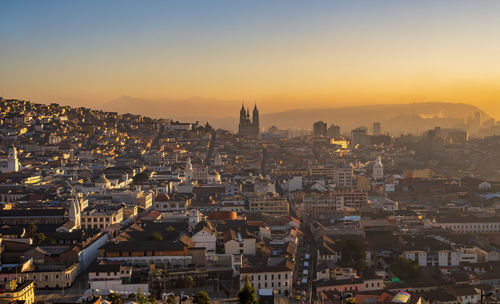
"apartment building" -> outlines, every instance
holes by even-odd
[[[111,226],[122,223],[124,219],[124,211],[125,207],[122,205],[104,204],[100,204],[93,207],[87,209],[81,213],[81,224],[83,228],[88,229],[98,229],[107,230]]]
[[[278,215],[289,216],[289,204],[287,199],[281,196],[273,194],[274,195],[258,195],[250,199],[249,208],[250,211],[260,213],[274,215]]]

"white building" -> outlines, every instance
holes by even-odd
[[[379,155],[373,166],[373,170],[372,175],[375,180],[379,180],[384,178],[384,168],[380,157]]]
[[[276,294],[287,296],[291,294],[292,286],[292,279],[293,275],[292,268],[287,266],[270,266],[266,267],[252,267],[242,268],[240,271],[240,286],[243,287],[247,280],[257,289],[272,289],[278,293]]]
[[[197,226],[199,227],[198,228],[193,235],[191,239],[195,244],[195,247],[202,247],[206,248],[206,251],[214,253],[216,249],[216,243],[217,239],[216,234],[206,222],[200,222]]]
[[[3,173],[7,173],[16,172],[20,171],[20,164],[17,155],[17,150],[13,145],[10,149],[9,147],[8,157],[7,161],[1,164],[0,165],[0,172]]]
[[[440,267],[459,266],[460,262],[460,255],[458,251],[440,250],[442,251],[438,251],[438,264]]]
[[[428,266],[427,265],[427,254],[425,251],[413,250],[411,251],[405,251],[404,253],[404,257],[405,259],[417,262],[419,266],[424,267]]]
[[[496,232],[500,232],[500,218],[493,217],[493,218],[484,217],[484,218],[467,217],[459,218],[449,218],[437,219],[435,223],[441,227],[441,228],[453,231],[459,233],[473,233]]]

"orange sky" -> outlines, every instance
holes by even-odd
[[[95,9],[99,3],[62,3],[56,1],[0,4],[0,41],[4,42],[0,54],[0,96],[75,105],[97,106],[124,95],[142,98],[186,98],[193,96],[236,101],[257,101],[265,112],[303,107],[330,107],[379,103],[402,103],[431,101],[462,102],[476,105],[500,120],[500,59],[499,21],[500,1],[486,1],[480,4],[458,1],[404,3],[393,1],[347,3],[336,1],[306,5],[298,1],[280,1],[270,4],[266,1],[230,5],[225,1],[186,3],[151,3],[143,5],[127,1],[112,1]]]

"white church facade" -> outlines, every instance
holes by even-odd
[[[3,161],[0,161],[0,172],[3,173],[8,173],[19,172],[21,168],[17,155],[17,149],[13,146],[9,149],[8,156],[7,160]]]

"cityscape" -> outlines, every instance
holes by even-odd
[[[199,1],[180,3],[173,1],[26,1],[0,4],[0,304],[70,303],[104,304],[500,304],[500,119],[500,80],[496,29],[500,28],[500,2],[486,1],[481,5],[460,0],[446,3],[381,1],[302,3],[298,1],[253,2]]]

